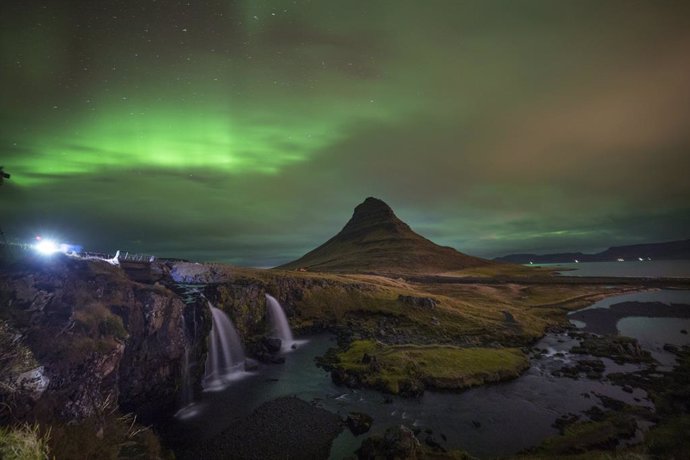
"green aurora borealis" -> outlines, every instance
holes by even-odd
[[[20,241],[39,233],[79,243],[92,250],[121,250],[261,266],[274,265],[295,258],[334,235],[350,216],[353,207],[370,194],[384,199],[417,231],[439,243],[485,257],[520,251],[593,250],[612,245],[690,237],[690,6],[682,1],[429,1],[94,1],[78,0],[54,2],[7,0],[0,5],[2,94],[0,140],[0,163],[13,177],[0,188],[2,227],[9,238]]]

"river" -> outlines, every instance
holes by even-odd
[[[434,438],[448,449],[462,449],[481,458],[509,455],[533,446],[558,432],[552,425],[559,416],[570,413],[579,413],[601,403],[595,394],[601,394],[636,405],[651,406],[643,390],[635,389],[631,394],[605,381],[556,377],[550,373],[575,359],[568,351],[577,343],[568,332],[557,334],[548,334],[533,347],[546,352],[531,354],[531,368],[514,381],[471,389],[460,393],[428,391],[419,399],[391,398],[386,402],[383,394],[374,391],[350,389],[333,384],[328,373],[314,365],[314,359],[335,345],[333,337],[325,334],[310,337],[296,350],[286,353],[286,364],[262,366],[258,371],[248,372],[223,391],[204,393],[189,417],[174,421],[175,445],[190,448],[217,435],[232,422],[246,416],[264,402],[285,395],[294,395],[345,417],[350,411],[365,412],[375,419],[371,434],[382,433],[388,427],[401,424],[432,430]],[[621,318],[617,325],[620,331],[636,338],[664,364],[670,364],[674,356],[662,349],[663,343],[690,344],[690,336],[679,331],[688,328],[688,321],[675,318],[638,318]],[[623,301],[682,303],[690,306],[690,291],[662,291],[627,294],[606,299],[589,308],[605,308]],[[352,455],[365,436],[356,437],[345,429],[332,445],[331,458],[339,459]],[[618,365],[605,358],[606,373],[638,370],[638,365]]]

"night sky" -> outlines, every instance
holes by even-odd
[[[517,251],[596,250],[612,245],[688,238],[690,227],[690,1],[371,1],[332,1],[2,0],[0,7],[1,45],[0,163],[13,177],[0,187],[1,226],[10,240],[20,241],[41,234],[104,251],[119,250],[267,267],[294,259],[339,231],[356,205],[369,195],[383,199],[415,230],[437,242],[477,255],[494,256]]]

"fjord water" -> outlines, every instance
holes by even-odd
[[[289,349],[294,342],[294,338],[284,311],[278,300],[268,294],[265,295],[267,302],[267,309],[273,335],[281,340],[283,350]]]
[[[642,347],[649,351],[656,360],[662,365],[660,369],[669,370],[676,362],[675,356],[664,349],[664,345],[669,344],[677,346],[690,345],[690,319],[686,318],[668,317],[660,312],[658,317],[627,316],[617,320],[616,327],[619,335],[630,337],[637,339]],[[591,305],[583,310],[602,308],[608,308],[615,304],[627,302],[658,303],[669,305],[674,304],[681,304],[690,308],[690,290],[672,290],[666,289],[626,294],[606,298]],[[581,321],[570,320],[576,327],[587,330],[587,324]]]
[[[232,375],[238,372],[242,372],[245,359],[245,355],[240,338],[234,326],[229,318],[225,313],[208,302],[212,318],[212,325],[209,340],[209,351],[206,364],[204,379],[202,383],[205,390],[221,390],[232,380]]]
[[[563,269],[561,275],[574,276],[605,276],[628,277],[647,277],[690,278],[690,260],[631,260],[622,262],[586,262],[574,263],[540,264],[540,266],[548,267],[556,270]]]

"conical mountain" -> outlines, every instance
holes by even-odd
[[[276,268],[285,269],[305,269],[311,271],[350,273],[438,273],[491,264],[494,262],[464,254],[452,248],[438,245],[416,233],[405,223],[398,218],[390,207],[380,199],[369,197],[355,208],[353,216],[339,233],[322,245],[311,251],[299,259]]]

